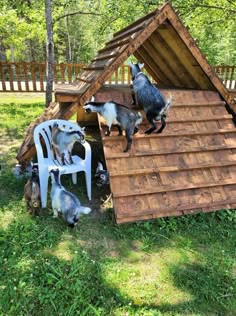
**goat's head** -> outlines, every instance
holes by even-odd
[[[90,101],[86,101],[83,107],[84,108],[86,113],[88,114],[92,112],[93,112],[93,104],[95,100],[95,98],[96,97],[92,96]]]
[[[129,62],[131,76],[132,78],[132,80],[134,80],[136,76],[140,71],[141,73],[141,70],[144,66],[143,62],[142,64],[140,63],[134,64],[131,62]]]
[[[50,172],[52,184],[54,183],[58,183],[59,185],[60,181],[60,173],[58,168],[54,168],[56,169],[52,169]]]
[[[85,143],[85,128],[81,128],[80,130],[77,130],[70,133],[73,133],[75,140],[81,143],[81,144]]]
[[[100,187],[105,185],[109,184],[109,175],[108,171],[103,169],[103,166],[101,162],[98,162],[98,165],[96,170],[95,177],[96,185]]]

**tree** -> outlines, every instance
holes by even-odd
[[[47,55],[46,70],[47,68],[46,74],[47,78],[46,87],[46,106],[47,108],[52,100],[53,83],[54,77],[54,52],[53,35],[53,31],[52,10],[52,1],[50,0],[45,0],[45,16],[46,20],[47,38]]]

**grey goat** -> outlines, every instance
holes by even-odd
[[[78,126],[78,130],[70,131],[65,131],[59,127],[57,123],[54,123],[53,127],[52,128],[52,150],[53,148],[54,159],[57,159],[57,156],[61,158],[63,166],[64,164],[65,166],[65,154],[67,153],[69,157],[69,161],[72,165],[73,162],[72,157],[72,149],[76,141],[81,142],[79,143],[84,143],[85,141],[84,129]]]
[[[109,184],[109,174],[107,170],[104,170],[103,166],[101,162],[98,162],[98,164],[95,175],[95,181],[97,186],[100,187],[104,186],[105,185]]]
[[[166,125],[166,119],[167,113],[172,103],[172,96],[166,101],[164,97],[161,93],[159,89],[154,86],[149,79],[140,69],[145,65],[139,63],[137,64],[129,63],[133,84],[134,93],[136,94],[137,98],[138,105],[143,108],[147,119],[150,123],[152,127],[145,131],[145,134],[149,134],[158,128],[157,127],[155,121],[161,120],[162,125],[156,133],[161,133]],[[132,94],[133,100],[135,104],[134,94]]]
[[[85,103],[83,107],[87,113],[95,112],[100,114],[106,121],[107,127],[106,135],[109,137],[112,124],[116,125],[118,129],[120,135],[122,135],[122,129],[125,130],[127,142],[127,145],[124,152],[130,150],[132,143],[132,136],[138,132],[138,126],[142,121],[142,116],[140,112],[136,113],[136,112],[131,110],[125,106],[112,101],[104,102],[98,102],[90,101]]]
[[[50,172],[52,180],[51,196],[52,206],[54,217],[58,217],[58,213],[61,213],[68,226],[74,227],[78,221],[81,214],[88,214],[91,212],[91,208],[82,206],[78,198],[72,193],[68,191],[61,185],[60,179],[59,168],[51,170]]]

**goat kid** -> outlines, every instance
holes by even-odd
[[[53,127],[52,128],[52,147],[54,158],[55,159],[57,159],[57,157],[60,157],[62,161],[62,164],[65,165],[65,155],[68,154],[68,159],[70,164],[73,164],[72,155],[72,149],[74,145],[75,142],[77,141],[83,144],[85,141],[85,135],[84,128],[81,128],[77,130],[71,131],[66,131],[60,128],[57,123],[54,123]]]
[[[24,187],[24,197],[27,203],[28,208],[30,213],[34,215],[38,214],[39,210],[41,207],[40,188],[39,178],[38,173],[38,166],[37,164],[33,164],[32,167],[32,174],[30,179],[28,179],[28,180]]]
[[[72,193],[68,191],[61,185],[60,179],[59,168],[50,171],[52,182],[51,195],[50,193],[51,198],[52,206],[54,217],[58,217],[58,213],[61,213],[68,226],[74,227],[77,223],[81,214],[88,214],[91,212],[91,208],[82,206],[78,198]]]
[[[150,123],[152,127],[145,131],[145,134],[151,134],[157,127],[155,121],[161,120],[162,125],[156,133],[161,133],[166,125],[166,119],[167,113],[172,103],[172,96],[166,101],[164,97],[161,93],[159,89],[154,86],[149,79],[141,70],[145,64],[137,64],[129,63],[133,84],[134,93],[132,93],[133,103],[135,103],[134,94],[136,94],[137,98],[138,105],[143,108],[147,119]]]
[[[109,184],[109,174],[107,170],[104,170],[103,166],[101,162],[98,162],[98,165],[96,170],[95,177],[96,185],[99,187],[101,187],[105,185]]]
[[[112,124],[116,125],[118,129],[120,135],[122,135],[122,128],[125,132],[127,141],[126,149],[125,147],[124,153],[130,150],[132,143],[132,136],[138,132],[138,126],[142,121],[142,116],[140,112],[136,113],[137,112],[131,110],[125,106],[112,101],[104,102],[96,102],[92,101],[86,102],[83,107],[87,113],[95,112],[100,114],[106,121],[107,126],[106,135],[109,137]]]

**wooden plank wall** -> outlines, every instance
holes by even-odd
[[[117,136],[117,132],[114,128],[110,137],[105,137],[101,123],[102,139],[107,168],[110,174],[110,185],[113,196],[113,200],[117,224],[166,216],[174,216],[201,211],[206,212],[224,208],[236,208],[236,129],[231,117],[225,109],[225,103],[220,97],[218,93],[213,91],[163,90],[163,94],[167,96],[171,92],[174,96],[174,101],[167,120],[167,126],[162,134],[145,135],[144,131],[149,126],[145,119],[139,133],[133,137],[132,149],[130,153],[123,153],[126,142],[125,136]],[[96,95],[96,100],[103,101],[109,99],[128,104],[131,100],[130,92],[101,89]]]

